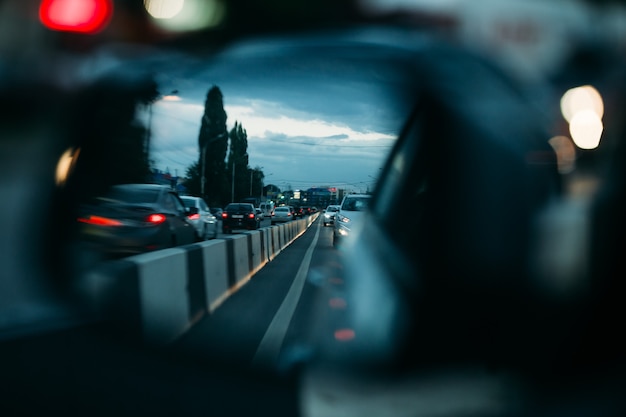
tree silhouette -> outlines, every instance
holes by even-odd
[[[228,139],[226,123],[227,115],[223,106],[223,95],[218,86],[212,86],[208,91],[205,103],[205,109],[202,118],[198,141],[199,147],[200,189],[199,193],[209,205],[223,205],[224,199],[228,191],[228,179],[226,171],[225,159],[228,146]],[[204,180],[204,187],[201,186]]]
[[[260,197],[263,193],[263,183],[265,176],[263,172],[261,167],[257,166],[253,168],[255,169],[250,170],[250,178],[251,182],[250,187],[251,192],[250,193],[251,196],[258,196]]]
[[[250,174],[248,166],[247,141],[247,132],[238,121],[234,126],[229,133],[230,143],[230,147],[228,155],[228,169],[231,174],[230,184],[231,186],[231,199],[238,201],[248,196],[249,182]]]
[[[196,161],[186,169],[185,176],[184,186],[186,187],[187,191],[190,195],[195,195],[199,196],[201,193],[201,172],[200,162]]]
[[[257,197],[261,195],[264,176],[263,170],[259,166],[251,170],[248,166],[249,159],[247,151],[248,142],[247,133],[240,122],[236,121],[234,127],[228,132],[226,125],[227,115],[224,109],[222,92],[215,84],[208,91],[205,103],[205,110],[202,118],[198,142],[199,146],[199,157],[197,162],[187,167],[185,185],[189,194],[202,196],[209,205],[223,207],[233,200],[237,201],[248,196],[252,191],[252,196]]]

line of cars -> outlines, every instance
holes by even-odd
[[[109,190],[81,204],[77,219],[79,239],[92,249],[100,253],[113,256],[125,256],[163,249],[217,238],[220,232],[230,234],[239,229],[250,230],[259,229],[263,220],[266,216],[264,212],[250,203],[230,203],[223,209],[209,207],[203,198],[196,196],[180,195],[170,187],[165,185],[136,183],[114,185]],[[309,214],[309,207],[280,206],[273,208],[270,219],[272,225],[288,222]],[[340,212],[340,206],[332,206],[325,214],[334,213],[334,207]],[[324,226],[330,223],[325,216]],[[345,230],[347,225],[340,229]]]
[[[174,247],[217,238],[221,230],[221,224],[223,217],[221,208],[210,208],[202,198],[195,196],[181,195],[167,185],[135,183],[133,184],[118,184],[82,203],[77,214],[77,234],[81,242],[91,249],[107,256],[125,256]]]
[[[186,206],[177,192],[166,186],[155,184],[119,184],[111,187],[105,192],[91,198],[80,205],[77,215],[78,235],[81,242],[98,252],[110,255],[130,255],[193,243],[198,240],[198,231],[201,215],[198,206]]]

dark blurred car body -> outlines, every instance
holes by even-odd
[[[222,227],[223,233],[231,233],[235,230],[240,229],[255,230],[259,228],[260,224],[260,219],[256,209],[252,203],[229,203],[224,209],[222,215]]]
[[[78,218],[79,228],[79,239],[99,252],[114,254],[135,254],[193,243],[196,241],[195,230],[188,218],[189,214],[197,214],[198,209],[187,209],[176,192],[166,186],[151,184],[123,184],[114,186],[107,192],[80,206]]]
[[[301,218],[304,216],[304,212],[302,207],[298,206],[294,206],[294,217],[297,218]]]

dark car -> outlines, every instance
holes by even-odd
[[[260,224],[260,219],[256,212],[256,209],[252,203],[230,203],[225,208],[222,214],[222,227],[223,233],[232,233],[233,230],[240,229],[254,230],[259,228]]]
[[[123,184],[113,186],[105,193],[95,197],[80,206],[78,219],[80,240],[99,252],[111,254],[130,255],[193,243],[196,241],[195,229],[188,219],[189,215],[197,213],[196,208],[186,208],[177,193],[168,187],[154,184]]]
[[[303,208],[298,206],[294,206],[294,218],[301,218],[304,216],[304,212]]]

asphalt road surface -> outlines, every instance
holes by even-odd
[[[332,227],[324,227],[319,217],[307,231],[286,248],[273,260],[269,262],[244,286],[225,301],[218,309],[197,323],[174,344],[173,349],[203,360],[229,364],[246,369],[268,370],[284,373],[313,357],[320,345],[334,339],[334,332],[331,314],[340,315],[345,305],[339,296],[342,284],[340,254],[332,245]]]

